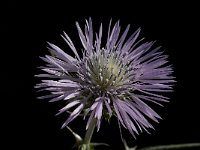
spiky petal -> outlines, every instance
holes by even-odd
[[[62,127],[66,126],[82,112],[85,112],[83,117],[89,116],[86,127],[87,130],[93,117],[97,119],[97,129],[98,131],[103,117],[110,117],[114,114],[117,118],[119,123],[125,128],[129,130],[134,137],[141,132],[153,127],[150,122],[150,120],[158,122],[161,117],[152,109],[146,103],[151,102],[162,105],[162,103],[168,101],[168,97],[160,95],[164,92],[171,92],[174,81],[174,77],[171,75],[173,71],[171,65],[168,64],[167,57],[160,49],[160,47],[153,47],[154,42],[147,42],[140,44],[142,42],[138,38],[141,29],[136,30],[130,37],[127,36],[130,26],[129,24],[123,33],[120,32],[121,28],[118,21],[111,28],[112,22],[111,20],[108,29],[107,39],[105,47],[102,47],[103,28],[101,23],[98,34],[94,36],[93,33],[92,20],[86,20],[85,31],[82,30],[78,22],[76,22],[76,25],[81,42],[83,46],[83,56],[81,59],[70,37],[65,32],[62,37],[71,49],[75,57],[69,55],[56,45],[49,43],[48,49],[52,55],[47,55],[44,57],[40,57],[46,62],[46,66],[40,67],[46,73],[37,75],[39,77],[49,78],[41,81],[43,82],[35,86],[38,88],[49,91],[49,95],[42,96],[39,98],[50,98],[50,102],[65,100],[67,104],[56,114],[60,114],[69,110],[75,107],[69,117],[65,122]]]

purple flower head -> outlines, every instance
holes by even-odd
[[[168,65],[167,56],[160,51],[160,47],[152,48],[154,42],[149,42],[141,43],[142,40],[138,40],[140,29],[136,30],[132,35],[127,36],[130,26],[129,24],[122,33],[120,32],[121,28],[118,20],[112,28],[111,21],[109,25],[106,44],[103,47],[101,42],[103,37],[102,33],[103,29],[101,23],[98,33],[94,34],[91,19],[85,21],[86,22],[84,30],[82,30],[76,21],[76,26],[78,30],[79,37],[83,46],[82,57],[80,57],[72,41],[65,32],[62,37],[73,52],[75,57],[70,56],[57,46],[50,43],[48,48],[51,54],[41,58],[46,62],[46,65],[40,68],[46,73],[37,75],[39,77],[44,77],[45,79],[41,83],[36,85],[36,88],[49,91],[49,95],[38,97],[42,99],[49,98],[49,102],[53,102],[62,100],[66,101],[66,106],[59,110],[58,115],[72,109],[72,112],[64,123],[62,128],[66,126],[74,119],[83,112],[84,118],[89,115],[86,127],[87,130],[92,119],[96,118],[96,124],[98,131],[103,117],[107,118],[113,115],[117,117],[119,125],[129,130],[132,135],[138,134],[143,131],[153,127],[149,121],[152,120],[158,122],[161,117],[145,103],[152,102],[161,105],[162,102],[168,102],[168,97],[161,95],[164,92],[168,92],[172,91],[172,86],[174,82],[174,77],[171,75],[173,71],[171,65]]]

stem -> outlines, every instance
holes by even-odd
[[[189,148],[200,147],[200,143],[188,143],[184,144],[180,144],[168,145],[156,146],[148,147],[140,149],[141,150],[169,150],[176,149]]]
[[[89,145],[93,134],[94,128],[95,130],[96,122],[96,118],[93,118],[91,121],[85,136],[84,139],[83,143],[87,145]]]

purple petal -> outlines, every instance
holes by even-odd
[[[105,101],[104,101],[107,109],[110,117],[111,117],[112,113],[111,107],[110,106],[108,102],[107,101],[106,99]]]
[[[61,35],[61,36],[69,46],[74,53],[76,57],[80,60],[80,58],[75,47],[73,43],[67,34],[64,32],[64,36]],[[68,58],[69,60],[73,62],[74,61],[76,61],[76,59],[73,59],[75,58],[69,56],[70,55],[65,55],[69,57]]]
[[[87,130],[90,124],[92,119],[94,118],[95,111],[93,109],[92,113],[91,113],[89,118],[87,122],[86,129]]]
[[[80,103],[80,101],[78,100],[71,102],[67,105],[61,109],[59,111],[56,115],[56,116],[62,113],[67,111],[67,110]]]
[[[81,93],[79,92],[75,92],[73,93],[72,93],[68,95],[64,98],[64,100],[68,100],[75,97]]]
[[[67,123],[69,123],[79,115],[83,109],[84,105],[82,104],[80,104],[72,113],[69,117],[64,123],[61,128],[63,128],[69,124]]]

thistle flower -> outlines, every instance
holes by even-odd
[[[83,46],[82,57],[80,57],[72,41],[64,31],[62,37],[74,53],[75,57],[70,56],[57,46],[50,43],[48,48],[51,54],[40,58],[46,62],[46,66],[42,66],[41,69],[47,73],[36,75],[40,77],[50,78],[41,81],[43,82],[35,86],[40,89],[50,91],[50,94],[38,97],[42,99],[49,98],[49,102],[53,102],[62,100],[66,101],[66,106],[59,110],[58,115],[69,110],[73,110],[62,126],[62,128],[68,125],[73,120],[83,112],[84,117],[89,116],[86,127],[87,130],[92,119],[96,118],[96,123],[97,129],[98,131],[103,117],[110,117],[113,115],[117,117],[119,125],[129,130],[132,135],[138,134],[143,131],[148,131],[148,128],[153,128],[149,120],[152,120],[158,122],[161,117],[145,103],[151,102],[162,105],[162,102],[167,102],[168,98],[160,93],[172,91],[172,86],[174,79],[171,74],[173,71],[171,65],[168,65],[167,56],[163,54],[163,51],[160,51],[160,47],[152,48],[154,42],[150,42],[140,43],[143,41],[138,39],[140,28],[131,35],[127,36],[130,26],[129,24],[123,33],[120,33],[121,28],[118,20],[112,28],[111,22],[110,20],[108,31],[106,44],[103,48],[102,43],[102,24],[100,25],[99,32],[95,34],[95,40],[94,36],[91,18],[86,21],[84,32],[76,21],[76,25],[81,42]]]

